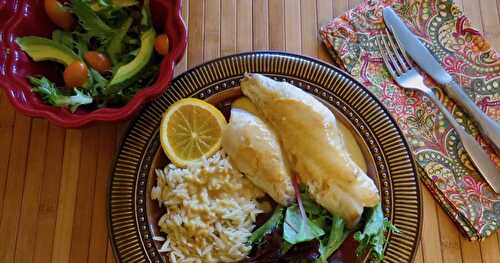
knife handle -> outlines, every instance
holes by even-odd
[[[488,116],[474,103],[460,86],[453,80],[444,85],[445,93],[451,98],[459,105],[473,118],[479,129],[479,130],[484,136],[494,147],[497,154],[500,154],[500,125],[498,124]]]
[[[483,149],[479,143],[474,139],[474,137],[467,133],[463,127],[459,125],[453,116],[439,100],[434,93],[430,92],[425,94],[432,100],[452,126],[454,128],[460,139],[473,164],[486,181],[497,194],[500,194],[500,180],[499,171],[494,163],[490,159],[488,155]]]

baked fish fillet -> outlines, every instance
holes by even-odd
[[[285,206],[294,201],[294,191],[288,166],[287,166],[277,137],[273,130],[262,120],[258,116],[243,109],[231,108],[231,114],[229,123],[224,130],[222,140],[222,146],[224,150],[229,156],[232,164],[259,188],[265,192],[274,200],[278,203]]]
[[[360,219],[363,208],[375,206],[379,200],[378,191],[374,183],[357,164],[353,161],[346,148],[334,115],[328,108],[306,92],[286,82],[278,82],[259,74],[247,74],[241,82],[242,91],[257,107],[262,115],[271,125],[277,133],[280,139],[289,164],[293,171],[297,173],[301,181],[307,185],[313,198],[321,205],[331,212],[343,217],[351,227]]]

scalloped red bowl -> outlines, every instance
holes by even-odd
[[[168,35],[170,44],[170,53],[162,59],[158,77],[155,83],[138,91],[136,95],[124,106],[117,108],[102,108],[92,111],[87,111],[80,109],[73,113],[68,110],[47,105],[35,94],[31,90],[27,77],[34,74],[41,74],[51,77],[55,76],[55,72],[50,63],[41,62],[33,62],[19,47],[15,42],[16,37],[20,36],[35,35],[48,37],[55,28],[55,25],[51,23],[44,10],[43,0],[0,0],[0,86],[16,109],[29,116],[46,118],[57,125],[68,128],[77,128],[98,121],[120,121],[131,117],[140,109],[143,104],[161,94],[169,87],[173,74],[174,66],[183,56],[187,43],[187,31],[181,13],[181,0],[151,0],[151,10],[154,23],[157,32],[163,32]]]

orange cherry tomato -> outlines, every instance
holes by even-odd
[[[169,40],[167,35],[165,34],[160,34],[162,35],[158,35],[155,40],[155,49],[159,54],[164,55],[164,56],[168,54],[169,48]]]
[[[63,73],[64,81],[67,87],[81,87],[85,84],[88,79],[88,69],[85,63],[77,60],[67,66]]]
[[[111,62],[109,58],[107,56],[100,52],[96,51],[89,51],[84,54],[84,58],[87,63],[99,72],[102,73],[111,69]]]
[[[74,19],[71,13],[63,7],[63,6],[59,1],[55,0],[45,0],[44,2],[45,10],[47,14],[53,23],[62,28],[66,30],[70,30],[71,29],[74,22]]]

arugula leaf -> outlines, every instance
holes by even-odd
[[[315,262],[327,263],[327,259],[338,249],[349,235],[349,231],[345,228],[345,224],[344,220],[340,217],[336,215],[332,215],[332,221],[330,229],[330,233],[328,237],[320,240],[320,251],[321,257]]]
[[[280,225],[283,219],[284,209],[283,207],[279,207],[275,208],[271,217],[264,224],[254,231],[253,232],[248,241],[251,245],[260,243],[265,235],[269,234]]]
[[[103,90],[107,85],[108,84],[108,80],[104,78],[101,74],[94,69],[93,68],[89,68],[89,76],[88,80],[85,84],[84,87],[85,89],[90,91],[90,94],[94,97],[98,97],[102,94]]]
[[[85,30],[86,30],[89,37],[95,37],[104,43],[108,42],[112,38],[114,34],[113,29],[104,22],[92,9],[90,5],[82,0],[73,0],[71,6],[73,13],[77,16],[80,23]]]
[[[327,213],[326,210],[316,203],[309,194],[308,194],[306,189],[301,189],[301,197],[304,208],[308,216],[316,216]]]
[[[73,40],[72,33],[70,32],[59,30],[54,30],[52,33],[52,40],[61,44],[71,49],[73,49]]]
[[[318,226],[306,217],[304,218],[301,214],[297,205],[293,205],[287,208],[285,218],[283,229],[283,236],[286,241],[292,244],[295,244],[303,242],[312,240],[321,236],[326,233]]]
[[[356,255],[359,256],[363,255],[366,251],[366,250],[371,248],[371,253],[374,257],[377,263],[383,259],[384,255],[385,235],[383,234],[387,231],[390,231],[394,233],[399,233],[399,229],[392,225],[390,221],[386,218],[384,218],[381,203],[372,208],[367,208],[367,220],[365,225],[362,231],[357,231],[354,235],[354,239],[358,241],[359,244],[356,250]]]
[[[86,95],[81,91],[75,88],[74,91],[75,95],[64,95],[61,90],[57,88],[53,82],[44,77],[39,78],[32,77],[28,78],[33,86],[32,91],[40,95],[44,101],[51,105],[58,107],[68,107],[73,113],[79,106],[92,103],[92,97]]]
[[[281,255],[285,255],[292,247],[294,245],[290,243],[285,240],[283,240],[281,245],[280,252]]]

